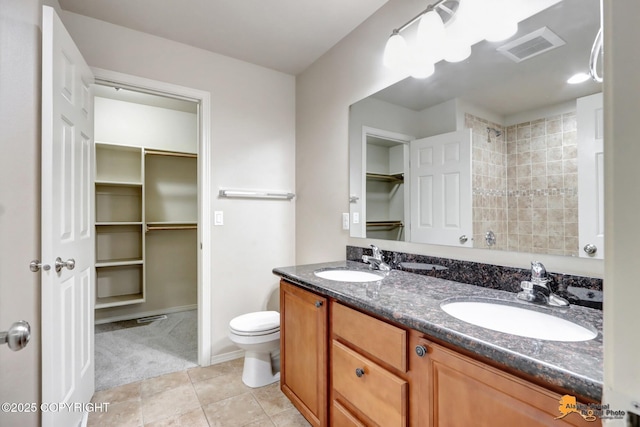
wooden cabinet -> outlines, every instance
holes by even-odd
[[[329,300],[281,280],[281,389],[313,426],[449,427],[470,426],[504,427],[521,426],[533,427],[552,426],[601,426],[601,420],[587,422],[577,413],[559,419],[560,394],[520,378],[433,341],[423,333],[382,320],[333,300]],[[327,320],[331,328],[327,332]]]
[[[281,389],[308,421],[314,426],[327,426],[327,371],[328,367],[327,352],[327,312],[327,299],[281,280],[280,287],[281,334]]]
[[[560,414],[558,408],[561,395],[509,374],[452,350],[423,339],[419,344],[427,351],[422,357],[415,355],[416,361],[415,368],[429,385],[424,391],[430,404],[430,426],[482,426],[501,427],[524,426],[531,427],[554,426],[590,426],[601,425],[600,421],[588,422],[577,414],[571,414],[561,419],[556,419]]]

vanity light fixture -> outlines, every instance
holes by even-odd
[[[586,73],[580,72],[581,73],[577,73],[570,77],[567,81],[568,84],[577,84],[582,83],[590,79],[591,77],[590,75]]]
[[[438,0],[423,11],[399,27],[393,30],[385,48],[383,62],[386,67],[407,72],[415,78],[425,78],[434,73],[436,63],[443,59],[449,62],[458,62],[467,59],[471,53],[471,46],[480,40],[499,41],[509,38],[517,32],[518,22],[511,14],[510,0]],[[419,22],[415,42],[409,45],[401,33],[416,22]]]

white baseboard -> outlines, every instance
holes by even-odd
[[[211,357],[211,363],[212,365],[221,363],[236,359],[241,358],[244,356],[244,350],[237,350],[235,351],[234,351],[217,355]]]
[[[186,311],[194,310],[198,308],[197,304],[191,304],[193,305],[188,305],[169,308],[144,312],[128,314],[129,315],[115,316],[97,320],[93,323],[97,324],[101,324],[115,322],[120,321],[137,319],[139,318],[153,316],[164,314],[168,314]]]

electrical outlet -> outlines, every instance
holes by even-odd
[[[360,221],[359,217],[359,213],[358,212],[354,212],[353,215],[353,222],[354,224],[358,224]]]

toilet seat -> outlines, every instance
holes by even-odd
[[[229,326],[231,333],[241,336],[260,336],[267,335],[279,332],[280,326],[280,314],[275,311],[263,311],[259,312],[249,313],[236,317],[230,321]]]

